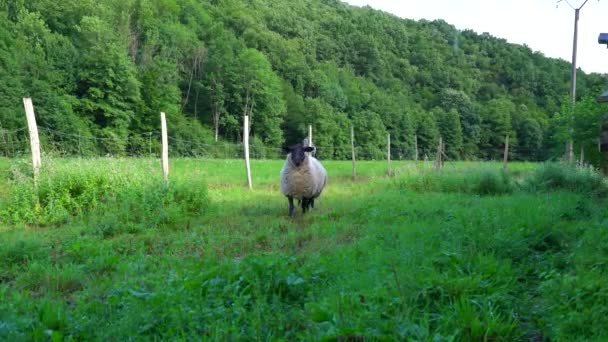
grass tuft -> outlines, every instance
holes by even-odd
[[[594,169],[588,167],[582,168],[573,165],[562,163],[544,163],[534,170],[531,176],[525,184],[529,191],[544,191],[565,190],[578,193],[604,197],[608,195],[608,185],[601,174]]]

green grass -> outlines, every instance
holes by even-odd
[[[394,162],[397,177],[387,178],[384,162],[357,162],[357,180],[352,182],[350,162],[323,162],[330,175],[329,185],[310,213],[287,218],[287,201],[279,194],[279,177],[282,161],[252,161],[253,191],[246,190],[243,161],[179,159],[172,161],[169,187],[163,184],[158,161],[145,159],[54,160],[43,172],[36,191],[30,182],[27,161],[0,159],[0,218],[0,340],[342,340],[346,339],[447,341],[454,340],[603,340],[608,338],[608,296],[606,285],[608,266],[608,217],[605,182],[592,171],[533,164],[511,164],[507,173],[497,164],[449,163],[442,172],[433,171],[428,163]]]

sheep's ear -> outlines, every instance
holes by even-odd
[[[314,147],[313,147],[308,146],[304,148],[305,153],[306,152],[310,152],[314,151]]]

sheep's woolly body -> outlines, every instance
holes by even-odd
[[[290,161],[290,155],[288,155],[281,173],[281,192],[286,196],[291,196],[296,199],[312,199],[318,197],[321,193],[327,181],[327,174],[325,169],[317,159],[308,155],[301,166],[297,167]]]

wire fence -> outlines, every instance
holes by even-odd
[[[64,157],[76,157],[127,156],[141,157],[158,156],[161,149],[160,132],[156,131],[130,134],[126,137],[118,137],[111,134],[101,136],[65,132],[45,127],[38,127],[42,154]],[[218,159],[238,159],[243,157],[244,153],[243,143],[234,143],[222,142],[212,143],[168,135],[169,153],[173,156]],[[30,147],[29,134],[27,128],[12,130],[0,128],[0,156],[11,158],[30,155]],[[351,148],[350,143],[339,146],[315,146],[315,156],[321,159],[328,159],[345,160],[351,158]],[[251,142],[250,147],[250,159],[283,159],[287,152],[286,148],[265,146]],[[366,145],[355,145],[355,152],[358,159],[371,160],[380,160],[386,158],[386,147]],[[411,149],[391,147],[391,159],[400,160],[414,159],[415,152]]]
[[[66,132],[46,127],[38,127],[42,153],[47,156],[91,158],[96,157],[128,156],[135,157],[159,157],[161,150],[161,131],[155,131],[136,133],[131,133],[125,137],[118,136],[111,132],[103,132],[103,136],[89,134],[73,133]],[[244,155],[244,148],[242,143],[218,142],[217,143],[168,135],[169,154],[173,157],[187,157],[209,159],[241,159]],[[9,158],[28,157],[30,153],[29,133],[27,127],[11,130],[0,128],[0,156]],[[351,160],[351,147],[350,143],[337,146],[315,146],[315,156],[322,160]],[[287,153],[286,149],[282,147],[271,147],[262,145],[253,140],[250,144],[250,159],[284,159]],[[387,160],[387,146],[363,145],[358,145],[355,139],[355,153],[357,160]],[[391,160],[413,160],[417,157],[413,146],[409,148],[402,148],[391,146],[390,153]],[[418,160],[436,160],[436,148],[427,149],[426,153],[424,150],[418,152]],[[488,160],[502,160],[503,146],[497,146],[488,158],[480,158]],[[528,153],[526,149],[514,147],[510,151],[511,156]],[[450,158],[444,154],[444,161],[453,161],[459,158]]]

